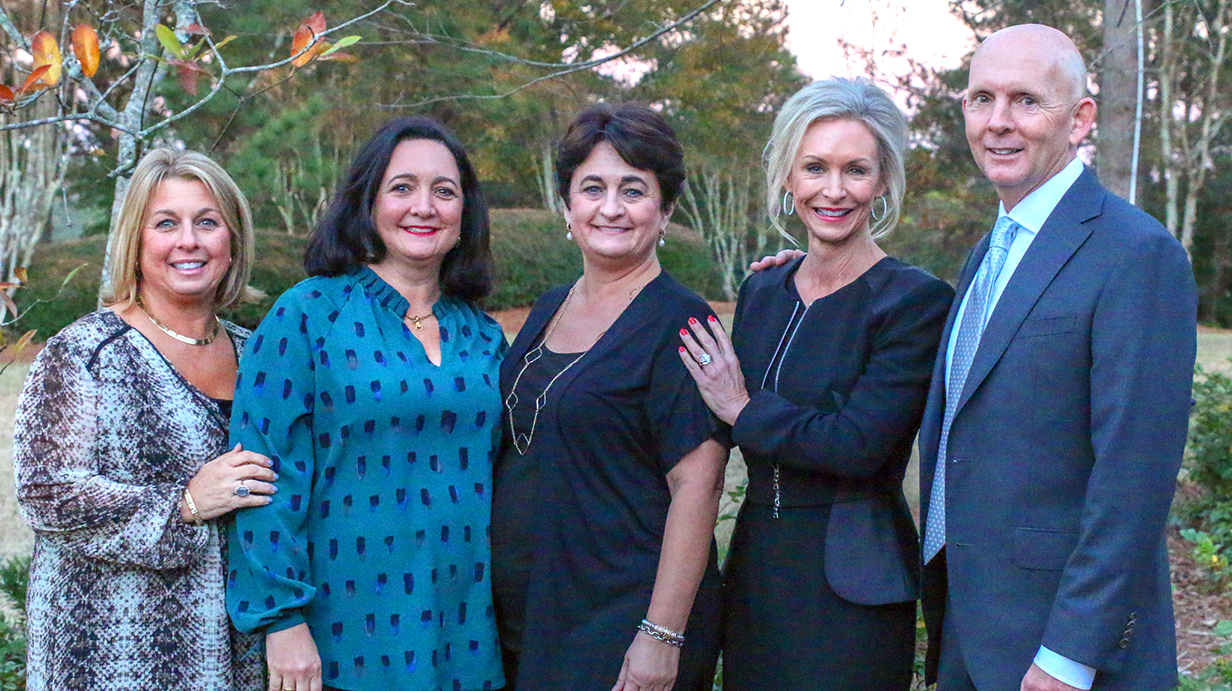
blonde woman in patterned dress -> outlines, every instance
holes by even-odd
[[[36,359],[24,387],[16,415],[14,456],[18,496],[23,516],[37,533],[28,594],[28,689],[137,691],[262,689],[262,660],[252,641],[231,629],[225,608],[225,539],[218,521],[236,508],[268,504],[275,477],[267,457],[227,445],[229,409],[246,330],[217,318],[216,311],[260,295],[247,285],[254,252],[248,202],[225,171],[201,153],[156,149],[139,162],[123,204],[110,265],[113,283],[109,306],[81,318],[50,339]]]

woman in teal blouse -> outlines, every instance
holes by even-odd
[[[473,304],[490,290],[487,207],[462,146],[441,125],[427,118],[403,118],[390,122],[360,151],[327,216],[318,227],[304,259],[309,278],[280,297],[249,342],[236,388],[231,441],[270,457],[279,476],[273,504],[238,514],[230,542],[229,612],[240,630],[265,632],[272,690],[489,690],[503,685],[488,573],[492,456],[500,435],[499,366],[507,347],[499,325]]]

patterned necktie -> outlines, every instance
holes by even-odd
[[[946,401],[937,456],[936,468],[930,495],[930,505],[927,517],[924,550],[925,562],[931,561],[945,543],[945,471],[949,433],[968,374],[990,314],[989,308],[997,279],[1005,264],[1009,249],[1020,226],[1006,216],[1000,216],[992,230],[989,246],[969,290],[967,303],[962,318],[954,347],[946,389]]]

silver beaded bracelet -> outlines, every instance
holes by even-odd
[[[678,648],[683,647],[685,639],[684,635],[671,629],[657,625],[643,618],[637,629],[656,640]]]

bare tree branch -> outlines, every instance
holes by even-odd
[[[546,63],[533,61],[497,51],[475,47],[464,47],[447,43],[442,44],[459,49],[488,55],[512,62],[535,67],[564,68],[533,79],[505,92],[497,94],[462,94],[425,99],[409,104],[377,104],[377,108],[390,109],[400,109],[417,108],[440,102],[482,101],[503,99],[537,84],[581,71],[585,71],[629,55],[645,45],[676,29],[686,25],[703,12],[724,0],[707,0],[706,2],[682,16],[679,20],[660,27],[655,31],[615,53],[604,57],[576,63]]]
[[[0,26],[12,41],[24,49],[29,50],[29,45],[25,38],[13,23],[4,9],[0,5]]]

